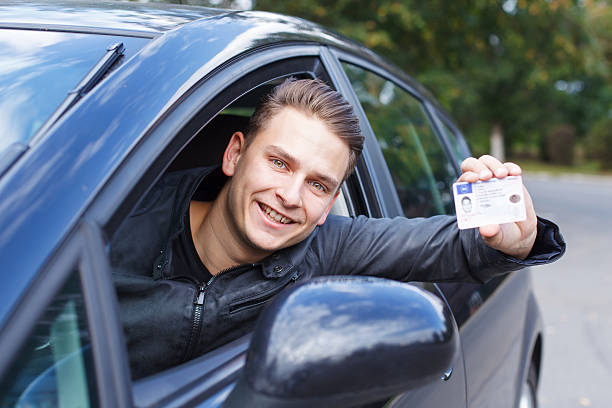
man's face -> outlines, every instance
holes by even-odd
[[[223,170],[231,179],[227,196],[226,211],[227,223],[242,245],[261,251],[270,252],[296,244],[307,237],[317,225],[322,225],[335,199],[349,161],[349,149],[346,143],[327,129],[323,122],[291,108],[285,108],[271,119],[250,142],[245,150],[243,135],[238,132],[233,135],[224,156]]]

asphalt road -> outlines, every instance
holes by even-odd
[[[554,264],[531,269],[535,290],[543,314],[545,331],[543,365],[539,394],[540,408],[593,407],[612,407],[612,178],[563,176],[554,178],[526,174],[524,181],[533,198],[537,214],[557,222],[567,242],[567,251],[564,257]]]

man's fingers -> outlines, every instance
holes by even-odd
[[[513,176],[517,176],[522,174],[522,170],[520,166],[514,163],[510,162],[505,162],[504,165],[508,171],[508,175]]]
[[[472,157],[465,159],[462,163],[461,168],[463,173],[475,173],[479,177],[475,180],[470,180],[474,177],[471,175],[467,176],[467,179],[461,181],[471,181],[471,182],[479,180],[488,180],[493,177],[501,178],[506,177],[509,173],[509,169],[497,159],[489,155],[484,155],[477,159]]]
[[[489,155],[484,155],[479,158],[470,157],[464,160],[461,165],[462,174],[457,181],[466,182],[486,181],[494,177],[497,178],[503,178],[507,176],[517,176],[522,174],[522,169],[517,164],[510,162],[503,163],[494,157]]]
[[[505,178],[508,174],[508,169],[499,160],[492,156],[488,155],[482,155],[479,159],[493,174],[497,178]]]
[[[479,180],[479,176],[477,173],[470,171],[461,174],[457,181],[460,182],[466,182],[473,183]]]
[[[469,157],[462,162],[461,167],[463,173],[471,172],[477,175],[477,179],[472,181],[476,181],[479,179],[483,180],[487,180],[491,178],[493,174],[490,169],[486,166],[484,162],[473,157]]]
[[[487,240],[489,245],[494,244],[494,242],[489,242],[492,241],[496,241],[496,235],[500,234],[501,228],[499,224],[492,224],[490,225],[486,225],[479,227],[479,231],[481,235],[486,242]]]
[[[485,168],[484,164],[477,159],[473,157],[469,157],[462,161],[461,168],[463,172],[471,171],[478,172],[483,169],[485,169]]]

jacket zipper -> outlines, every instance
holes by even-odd
[[[194,339],[199,333],[201,324],[204,307],[204,302],[206,290],[214,279],[214,275],[206,284],[201,283],[198,289],[197,294],[196,300],[194,302],[194,309],[193,313],[192,322],[191,332],[188,345],[186,349],[184,362],[192,358],[193,350],[195,342]]]
[[[199,284],[194,302],[194,308],[192,316],[192,325],[189,340],[185,352],[185,356],[183,361],[187,361],[193,358],[193,356],[197,343],[196,338],[200,331],[204,309],[204,304],[207,291],[216,278],[225,273],[249,266],[250,267],[255,265],[252,264],[246,264],[225,269],[212,276],[206,283],[202,282]]]
[[[257,307],[267,302],[289,285],[295,282],[299,277],[299,272],[297,271],[290,276],[290,278],[284,281],[278,286],[264,292],[248,298],[242,299],[240,301],[230,304],[229,309],[229,314],[234,314],[239,312]]]

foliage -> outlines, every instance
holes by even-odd
[[[603,169],[612,170],[612,117],[606,117],[597,122],[591,129],[586,140],[587,152],[591,157],[599,160]]]
[[[547,160],[554,164],[571,165],[574,157],[575,135],[575,130],[572,126],[564,124],[556,127],[548,133],[546,139],[545,152]]]
[[[494,123],[500,124],[505,135],[506,151],[512,154],[513,149],[541,149],[540,156],[547,157],[546,137],[561,124],[571,125],[576,131],[576,137],[579,142],[597,122],[610,115],[612,111],[612,87],[609,67],[612,56],[612,9],[607,0],[428,0],[376,0],[160,0],[167,2],[204,5],[229,8],[252,8],[297,16],[320,23],[364,44],[411,74],[434,93],[440,102],[453,114],[477,154],[487,152],[489,136]]]
[[[500,123],[505,131],[508,151],[516,143],[536,145],[550,129],[560,123],[569,122],[583,135],[594,119],[591,106],[601,102],[597,86],[610,81],[606,76],[610,47],[609,27],[611,22],[609,8],[606,2],[583,1],[576,3],[569,0],[446,1],[384,0],[369,2],[354,0],[293,0],[289,2],[274,0],[256,0],[255,8],[303,17],[321,23],[363,43],[412,74],[435,94],[457,119],[475,148],[484,153],[487,149],[488,134],[493,123]]]

